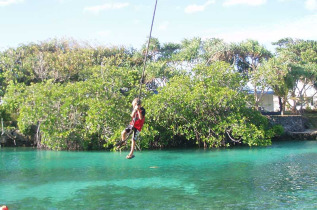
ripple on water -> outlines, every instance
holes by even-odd
[[[0,172],[0,204],[8,204],[13,210],[27,207],[42,209],[77,209],[88,205],[93,209],[102,209],[106,206],[115,209],[119,208],[178,209],[212,209],[216,208],[235,209],[265,208],[270,209],[288,208],[292,209],[311,208],[317,208],[316,188],[317,184],[317,142],[310,142],[302,144],[295,142],[283,143],[264,148],[248,148],[209,150],[148,151],[142,152],[136,152],[136,157],[132,160],[125,160],[125,153],[89,152],[59,152],[31,150],[27,151],[1,149]]]

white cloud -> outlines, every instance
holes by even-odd
[[[195,5],[197,4],[190,5],[185,8],[185,13],[189,13],[187,14],[198,12],[204,11],[208,5],[209,6],[211,4],[215,3],[215,0],[210,0],[205,3],[206,4],[200,5]]]
[[[301,19],[266,26],[253,28],[225,28],[219,29],[221,28],[210,30],[205,32],[203,36],[204,38],[208,38],[214,37],[221,38],[228,42],[239,42],[247,39],[251,39],[256,40],[266,45],[266,46],[270,46],[271,42],[278,41],[279,39],[288,37],[309,40],[315,40],[317,36],[317,28],[313,26],[317,25],[317,15],[311,15],[305,17]]]
[[[233,6],[241,4],[252,6],[257,6],[265,4],[268,1],[266,0],[225,0],[223,4],[223,6]]]
[[[98,13],[105,10],[109,10],[120,9],[126,7],[130,6],[129,5],[129,3],[105,3],[107,4],[99,5],[95,6],[87,7],[84,8],[84,12],[90,12],[96,14],[100,14]]]
[[[158,29],[162,31],[168,30],[167,29],[169,25],[169,22],[167,21],[164,22],[159,24]]]
[[[317,10],[317,0],[306,0],[305,3],[305,5],[306,9],[311,10]]]
[[[25,0],[0,0],[0,7],[3,6],[7,6],[11,4],[14,4],[21,3]]]

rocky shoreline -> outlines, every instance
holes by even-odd
[[[317,140],[317,128],[309,128],[310,126],[306,118],[300,115],[283,115],[285,116],[277,115],[268,115],[267,117],[272,125],[282,125],[284,129],[284,133],[282,136],[274,138],[273,141],[279,141],[284,140],[282,141],[293,140],[304,140],[302,141],[309,140]]]
[[[310,140],[317,140],[317,129],[308,129],[302,132],[290,132],[285,134],[278,139],[280,140],[303,140],[301,141]]]

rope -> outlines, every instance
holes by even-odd
[[[142,82],[143,80],[146,67],[146,65],[148,53],[149,48],[152,34],[152,32],[154,21],[156,10],[157,4],[157,0],[156,1],[153,14],[151,26],[150,33],[147,46],[144,58],[143,69],[142,76],[140,80],[140,90],[138,98],[140,99],[141,95],[142,87]]]
[[[155,17],[157,5],[157,0],[156,0],[153,14],[151,26],[149,37],[145,54],[144,59],[142,75],[140,81],[140,90],[138,98],[140,99],[141,97],[142,86],[142,82],[143,80],[146,67],[146,65],[148,53],[149,48],[152,35],[152,31]],[[132,132],[132,128],[128,134],[127,132],[127,136],[125,140],[123,141],[126,141]],[[134,126],[135,120],[135,115],[133,118],[133,123],[132,127]],[[141,150],[138,144],[136,142],[136,145],[140,151],[142,151]],[[136,116],[136,113],[135,114]],[[120,150],[121,152],[121,149]]]

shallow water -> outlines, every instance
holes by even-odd
[[[0,205],[6,204],[10,209],[77,209],[81,208],[90,209],[282,209],[317,209],[317,141],[307,141],[305,142],[292,142],[276,143],[272,146],[259,148],[238,148],[207,150],[180,150],[158,151],[144,151],[135,153],[136,157],[131,160],[124,159],[128,152],[64,152],[46,151],[23,148],[0,148]]]

